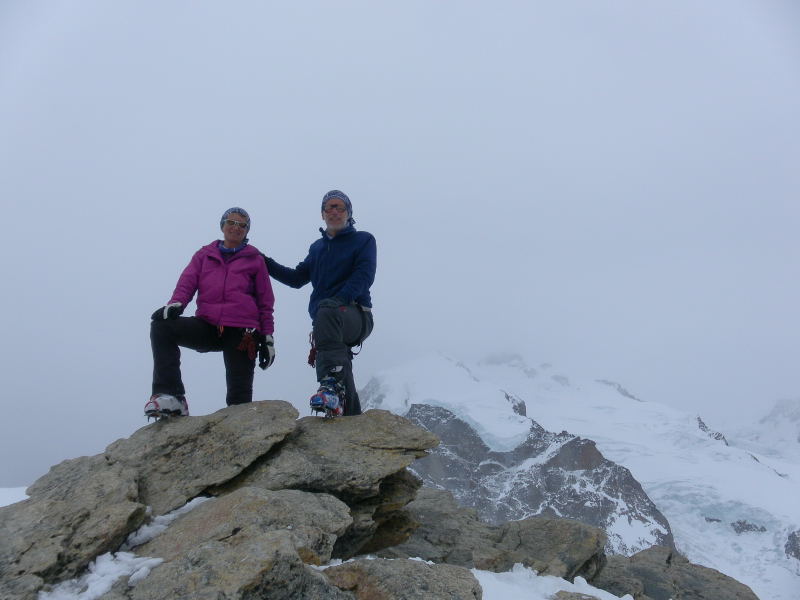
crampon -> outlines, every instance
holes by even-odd
[[[188,405],[185,396],[176,396],[161,393],[159,394],[153,394],[144,407],[144,413],[148,421],[152,418],[158,420],[172,417],[187,416],[189,415]]]
[[[310,398],[310,406],[312,413],[317,414],[322,413],[323,418],[334,418],[343,414],[343,407],[340,399],[341,389],[342,386],[332,378],[327,378],[320,382],[320,387],[316,393]]]

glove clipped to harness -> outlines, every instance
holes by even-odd
[[[176,302],[164,306],[155,310],[150,318],[154,321],[174,320],[183,313],[185,307],[180,302]]]
[[[275,356],[274,340],[272,335],[263,335],[252,328],[244,329],[242,339],[236,349],[246,352],[249,358],[253,361],[258,355],[259,359],[258,364],[261,369],[265,370],[273,364]]]
[[[259,361],[259,367],[263,370],[265,370],[273,364],[275,357],[274,339],[272,335],[267,334],[267,335],[260,336],[258,347]]]

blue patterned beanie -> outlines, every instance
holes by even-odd
[[[352,205],[348,196],[343,192],[339,190],[331,190],[324,195],[321,206],[321,211],[324,211],[326,202],[331,199],[337,198],[342,200],[344,203],[348,213],[348,222],[351,224],[355,223],[353,216]]]

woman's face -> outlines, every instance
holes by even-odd
[[[227,218],[222,228],[224,238],[223,242],[226,248],[234,248],[240,246],[244,240],[248,231],[248,227],[243,227],[239,224],[246,224],[248,221],[246,217],[238,213],[231,213]]]

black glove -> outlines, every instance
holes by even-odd
[[[259,362],[259,367],[263,370],[265,370],[273,364],[275,357],[274,339],[272,335],[264,335],[260,337],[258,346]]]
[[[150,316],[153,321],[161,321],[169,319],[175,319],[184,312],[184,306],[180,303],[176,302],[176,303],[169,304],[158,309]]]
[[[319,308],[338,308],[347,304],[340,298],[335,296],[333,297],[327,298],[320,301],[318,305]]]

